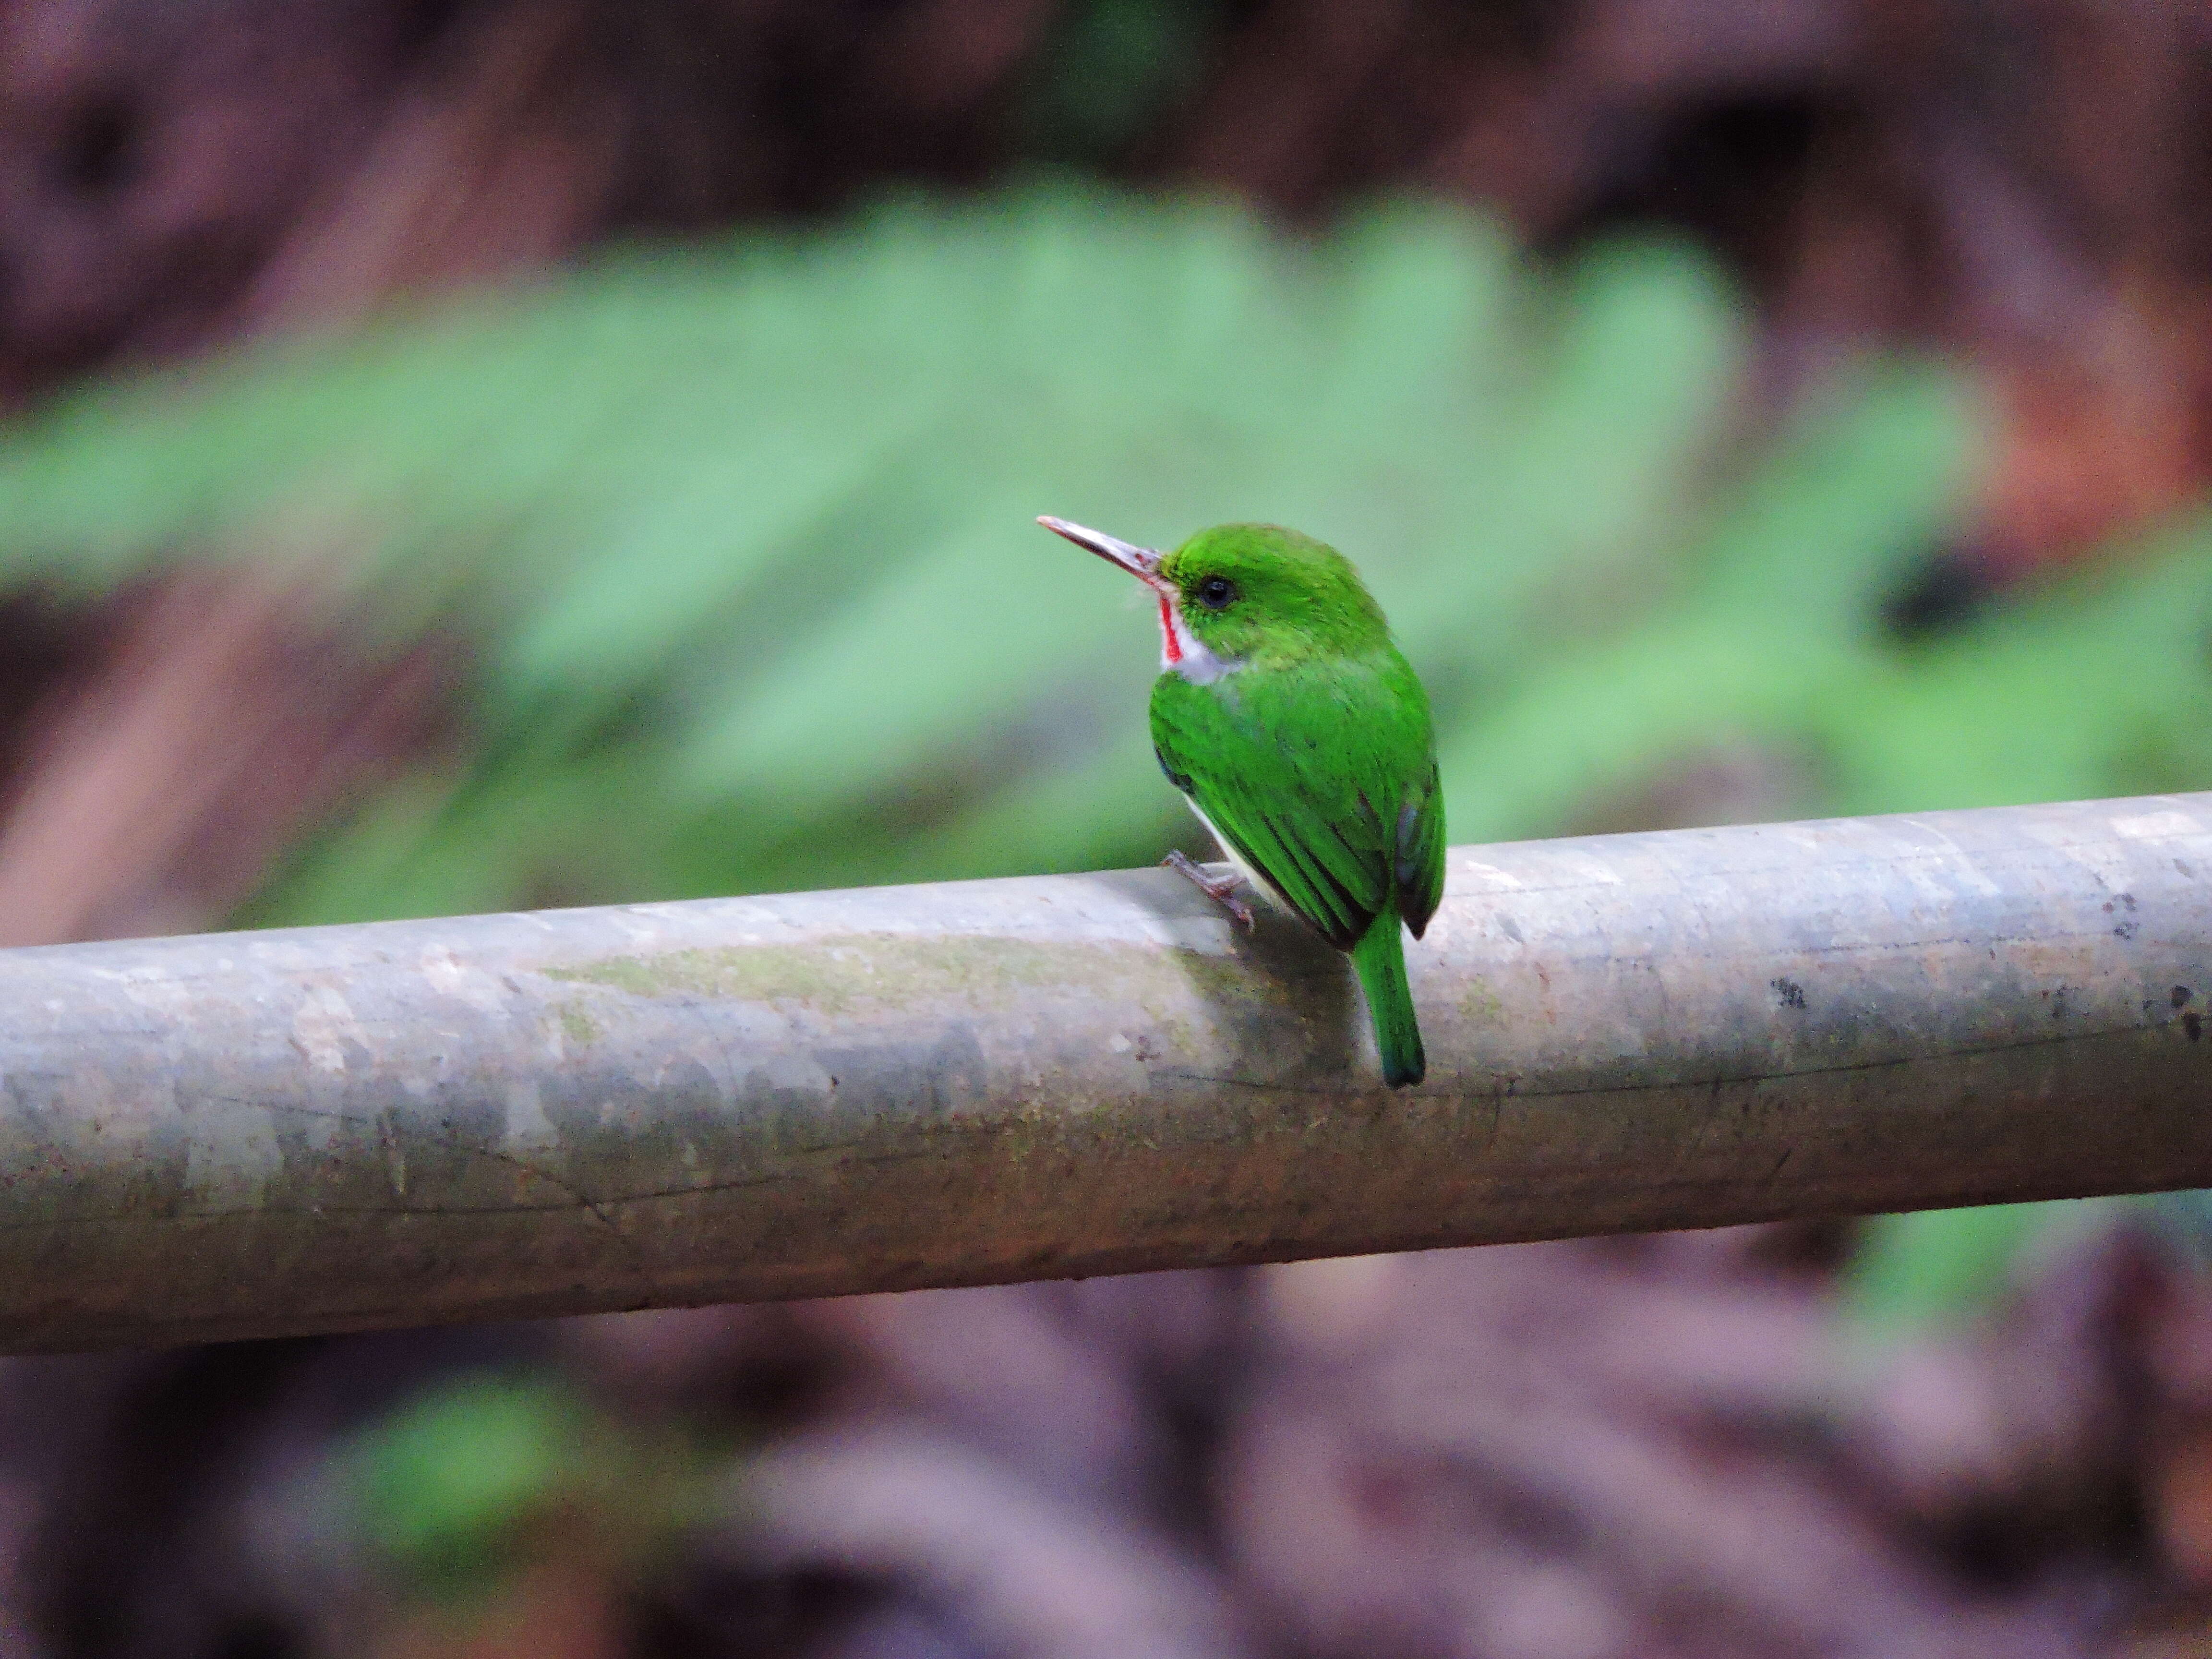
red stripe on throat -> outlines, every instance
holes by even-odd
[[[1167,594],[1160,594],[1159,598],[1160,620],[1164,641],[1163,650],[1165,661],[1170,665],[1180,663],[1183,655],[1176,635],[1172,601]]]

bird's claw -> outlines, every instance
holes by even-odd
[[[1203,868],[1180,850],[1170,850],[1161,864],[1185,876],[1228,913],[1233,921],[1249,933],[1255,929],[1256,922],[1253,908],[1236,894],[1241,878],[1234,874],[1218,878],[1208,875]]]

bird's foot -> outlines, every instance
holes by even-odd
[[[1250,906],[1235,895],[1242,879],[1235,873],[1218,878],[1209,875],[1201,866],[1180,850],[1171,850],[1161,863],[1186,877],[1228,912],[1233,921],[1249,933],[1255,928],[1255,916]]]

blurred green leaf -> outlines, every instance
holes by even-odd
[[[93,590],[166,561],[327,551],[373,644],[438,624],[475,640],[477,760],[449,791],[408,786],[305,849],[254,920],[307,920],[1079,866],[1154,856],[1178,818],[1143,748],[1143,704],[1155,657],[1149,617],[1110,574],[1044,536],[1032,517],[1054,510],[1156,541],[1237,516],[1297,521],[1349,547],[1367,569],[1452,714],[1524,678],[1563,630],[1615,629],[1670,582],[1668,561],[1722,434],[1744,345],[1734,302],[1703,262],[1674,245],[1610,247],[1557,279],[1528,267],[1492,226],[1456,210],[1403,203],[1374,210],[1321,244],[1272,237],[1236,210],[1044,192],[963,210],[893,203],[838,231],[614,258],[561,284],[76,398],[15,431],[0,461],[0,580]]]
[[[1033,71],[1025,80],[1019,119],[1023,152],[1065,163],[1097,166],[1121,159],[1203,84],[1212,52],[1231,16],[1226,0],[1075,0],[1061,9]]]
[[[531,1528],[546,1523],[562,1506],[594,1505],[601,1497],[616,1427],[598,1419],[573,1391],[549,1379],[464,1373],[411,1401],[361,1436],[340,1455],[351,1469],[355,1512],[372,1547],[416,1592],[440,1601],[465,1596],[488,1589],[515,1565]]]
[[[2017,1285],[2024,1263],[2033,1256],[2101,1226],[2115,1213],[2112,1200],[2073,1200],[1921,1212],[1874,1217],[1866,1224],[1844,1283],[1843,1310],[1846,1331],[1860,1343],[1881,1346],[1914,1336],[1998,1304]]]

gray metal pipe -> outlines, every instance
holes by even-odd
[[[974,1282],[2212,1184],[2212,794],[1466,848],[1451,854],[1447,900],[1410,962],[1431,1067],[1420,1089],[1384,1091],[1346,963],[1286,920],[1243,936],[1182,878],[1153,870],[0,951],[0,1346],[18,1350],[145,1344]]]

